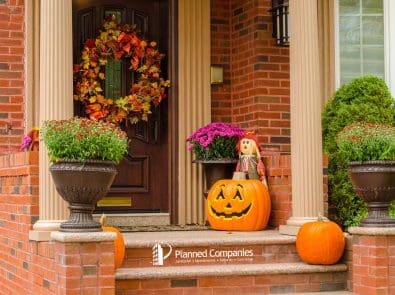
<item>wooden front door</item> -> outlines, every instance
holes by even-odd
[[[126,124],[122,127],[128,134],[130,141],[129,152],[120,165],[118,174],[108,195],[103,202],[98,204],[97,211],[124,212],[169,212],[169,146],[168,101],[164,100],[153,112],[148,122],[140,122],[136,124]],[[112,15],[122,24],[135,24],[145,39],[157,42],[160,52],[166,55],[162,63],[162,70],[164,78],[168,79],[169,31],[169,5],[167,0],[142,0],[134,1],[94,0],[73,0],[74,63],[78,63],[82,46],[87,39],[96,37],[106,15]],[[128,94],[134,75],[128,68],[127,62],[117,61],[109,63],[106,67],[106,76],[104,88],[106,97],[119,97]],[[76,106],[76,113],[81,113]]]

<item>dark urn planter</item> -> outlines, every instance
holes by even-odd
[[[367,204],[368,210],[368,217],[362,220],[360,226],[365,227],[395,227],[395,219],[391,218],[388,213],[388,208],[391,201],[395,199],[395,161],[366,161],[364,162],[353,162],[349,163],[349,173],[354,190]]]
[[[234,171],[235,171],[235,167],[238,160],[236,159],[219,159],[217,160],[195,160],[192,162],[202,164],[204,169],[205,177],[205,181],[206,183],[204,193],[205,198],[207,198],[208,193],[213,184],[217,181],[221,179],[231,179]]]
[[[108,191],[117,173],[117,170],[114,163],[110,161],[88,160],[86,162],[70,161],[63,161],[52,164],[49,169],[55,184],[56,189],[63,199],[69,204],[70,214],[69,219],[60,225],[60,231],[65,232],[90,232],[103,231],[100,223],[93,220],[92,213],[96,204]]]

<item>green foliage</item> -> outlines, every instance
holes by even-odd
[[[339,152],[348,162],[355,161],[384,160],[395,160],[395,127],[388,125],[376,124],[370,123],[358,122],[347,126],[340,132],[336,138],[336,142],[338,147]]]
[[[74,118],[67,120],[53,120],[44,122],[41,129],[41,135],[44,142],[47,147],[49,157],[51,162],[56,162],[63,159],[83,161],[88,160],[109,160],[118,163],[122,160],[123,156],[127,151],[128,145],[128,141],[126,133],[113,124],[101,121],[96,121],[83,118]]]
[[[345,126],[358,121],[365,122],[388,124],[395,124],[395,112],[394,101],[385,83],[382,79],[372,76],[366,76],[355,79],[349,83],[344,85],[336,91],[325,107],[322,116],[323,139],[324,151],[328,154],[329,162],[328,172],[330,201],[336,209],[336,214],[335,218],[338,223],[344,226],[349,226],[358,225],[362,217],[366,215],[367,211],[365,203],[354,193],[347,172],[348,160],[344,154],[339,151],[335,140],[337,135]]]
[[[238,156],[237,152],[236,147],[238,141],[238,137],[220,137],[218,136],[213,139],[208,149],[203,146],[198,144],[195,140],[191,142],[194,144],[193,151],[195,154],[197,159],[205,159],[209,160],[216,159],[225,159],[229,158],[234,159]]]

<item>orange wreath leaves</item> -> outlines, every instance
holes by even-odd
[[[87,115],[92,119],[104,120],[115,123],[119,123],[129,119],[133,124],[140,120],[147,121],[150,114],[152,105],[157,106],[166,96],[166,88],[170,87],[170,81],[162,79],[161,72],[161,60],[165,56],[158,51],[156,42],[148,42],[139,37],[134,26],[119,24],[111,16],[104,21],[102,29],[96,39],[87,39],[81,54],[80,64],[74,66],[74,99],[81,102]],[[137,73],[137,81],[131,85],[129,95],[116,98],[105,98],[102,85],[105,79],[105,67],[110,59],[116,60],[125,59],[130,61],[129,69]]]

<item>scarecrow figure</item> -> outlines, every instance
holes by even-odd
[[[263,163],[261,159],[260,153],[262,149],[260,145],[256,136],[255,136],[253,131],[246,131],[242,138],[238,141],[237,146],[237,150],[239,154],[239,160],[236,167],[236,172],[241,172],[245,174],[245,179],[257,179],[261,180],[263,184],[267,187],[267,183],[265,175],[265,168]]]

